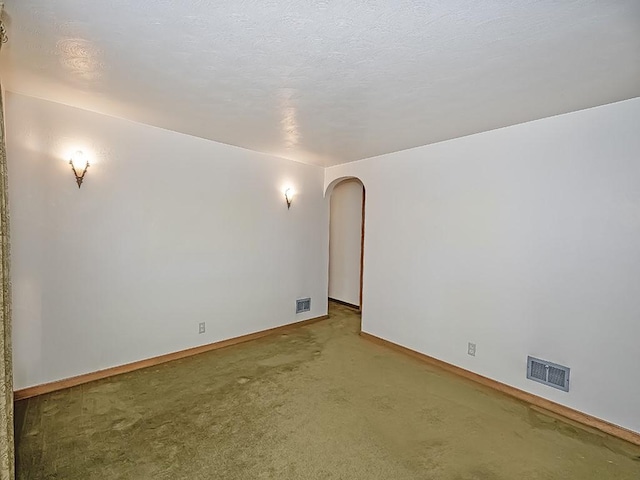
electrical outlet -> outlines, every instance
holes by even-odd
[[[476,354],[476,344],[474,343],[469,342],[468,345],[468,355],[473,356],[477,355]]]
[[[199,325],[199,334],[201,334],[205,333],[205,322],[200,322]]]

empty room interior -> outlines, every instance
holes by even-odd
[[[0,25],[1,135],[0,190],[2,287],[0,480],[184,479],[449,480],[640,479],[640,2],[636,0],[577,1],[291,0],[152,1],[4,0]]]

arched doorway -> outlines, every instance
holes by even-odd
[[[329,278],[328,295],[330,300],[352,307],[360,311],[362,307],[363,293],[365,202],[365,189],[363,183],[355,177],[337,179],[326,189],[330,204],[329,213]]]

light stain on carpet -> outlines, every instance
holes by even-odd
[[[165,480],[252,480],[256,479],[433,480],[636,480],[640,479],[640,448],[544,414],[519,402],[359,338],[359,317],[347,307],[331,305],[331,319],[278,335],[19,402],[17,404],[17,463],[19,480],[90,480],[97,479]]]

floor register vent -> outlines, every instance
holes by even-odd
[[[300,299],[296,300],[296,314],[297,314],[310,311],[310,307],[311,299],[309,298],[303,298],[305,299]]]
[[[568,392],[569,390],[569,385],[570,369],[571,368],[529,356],[527,359],[527,378],[540,383]]]

